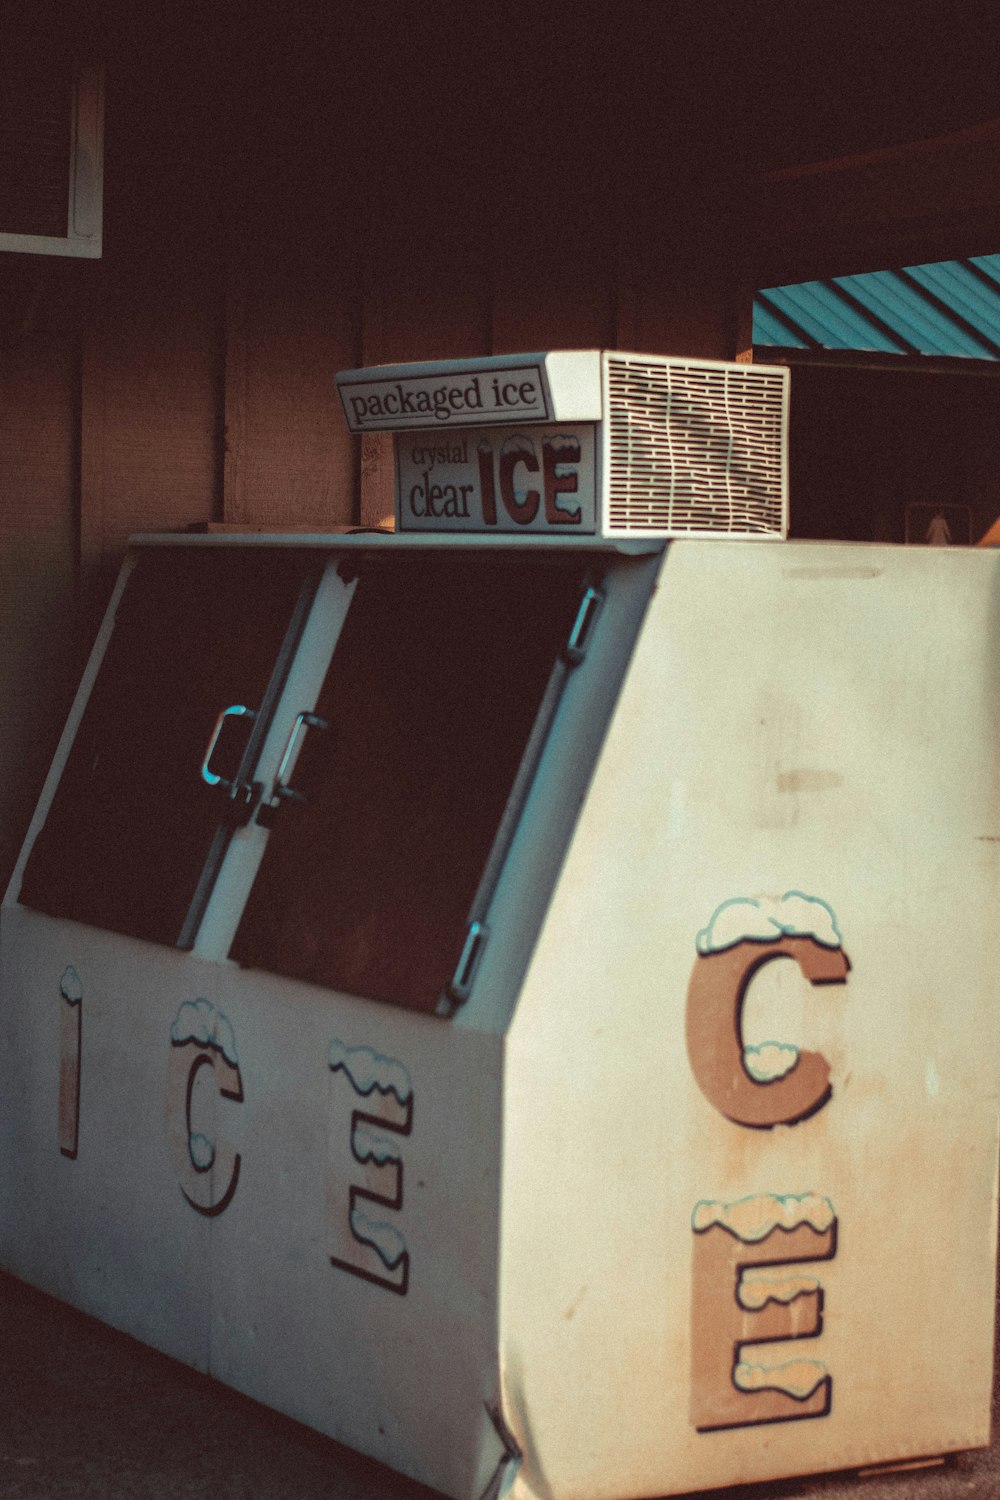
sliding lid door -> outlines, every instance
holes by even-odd
[[[156,942],[187,946],[232,829],[253,800],[252,768],[310,592],[317,564],[308,553],[178,547],[140,551],[118,606],[113,632],[47,817],[27,863],[19,901],[41,911]],[[220,730],[207,771],[200,769],[216,725]]]
[[[289,791],[278,797],[270,839],[230,954],[241,963],[409,1008],[433,1012],[446,991],[462,952],[472,909],[543,703],[551,699],[554,674],[581,608],[585,567],[578,557],[422,552],[362,556],[355,593],[317,703],[303,706],[301,748]]]

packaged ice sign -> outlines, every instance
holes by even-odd
[[[420,366],[394,373],[359,372],[357,378],[337,377],[349,429],[358,433],[374,430],[399,430],[516,421],[537,422],[553,415],[541,361],[515,364],[497,362],[488,372],[479,368],[463,369],[453,366],[439,373],[420,374]]]
[[[525,533],[530,531],[569,536],[593,534],[596,514],[595,428],[590,424],[571,427],[492,428],[449,433],[446,437],[421,433],[397,437],[397,514],[401,530],[425,531],[454,530]]]
[[[352,432],[386,431],[395,435],[397,530],[559,536],[595,534],[610,539],[721,535],[753,539],[781,538],[787,534],[787,436],[789,371],[775,367],[594,350],[580,350],[350,370],[336,376],[346,421]]]

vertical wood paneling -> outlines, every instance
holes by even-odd
[[[365,365],[421,360],[470,357],[490,352],[490,310],[486,286],[478,276],[469,283],[448,283],[418,287],[412,284],[412,275],[400,285],[400,276],[385,270],[373,278],[364,302],[361,361]],[[364,526],[392,525],[394,511],[394,474],[391,435],[371,433],[361,439],[359,523]]]
[[[567,255],[554,262],[539,255],[521,264],[503,264],[495,278],[492,315],[492,353],[526,352],[562,348],[612,348],[616,341],[614,272],[595,246],[595,253],[587,258]]]
[[[297,278],[256,265],[240,272],[228,291],[225,414],[226,430],[224,522],[239,525],[327,527],[352,523],[355,510],[356,454],[341,417],[333,380],[336,370],[357,364],[357,318],[349,296],[335,285],[325,287],[310,274]]]
[[[754,282],[745,264],[744,247],[737,237],[740,228],[733,220],[720,220],[720,242],[706,242],[701,258],[694,253],[694,244],[684,246],[684,237],[660,203],[654,213],[637,198],[624,213],[620,233],[616,338],[618,349],[701,358],[726,359],[750,356]],[[728,238],[734,240],[731,257],[720,255],[720,246]],[[678,189],[679,201],[683,201],[683,189]]]
[[[75,341],[67,337],[2,335],[0,339],[0,887],[6,886],[67,711],[76,673],[73,620],[76,543],[76,452],[77,358]]]
[[[662,281],[648,281],[636,291],[633,334],[637,350],[705,358],[733,358],[736,352],[738,329],[738,307],[736,294],[724,283],[701,281],[688,272],[665,267]]]
[[[79,410],[80,450],[78,541],[80,604],[86,614],[95,615],[100,607],[100,579],[104,555],[104,523],[103,502],[105,483],[105,462],[104,449],[106,394],[104,344],[95,327],[87,327],[81,337]]]
[[[84,339],[81,425],[80,545],[85,601],[92,610],[107,591],[131,532],[181,529],[214,519],[216,513],[219,391],[219,324],[213,305],[180,305],[167,310],[155,309],[151,292],[141,305],[112,308],[88,329]]]

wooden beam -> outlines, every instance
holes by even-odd
[[[1000,227],[1000,118],[955,133],[828,161],[815,162],[765,174],[752,184],[749,203],[750,235],[755,241],[755,277],[758,287],[880,268],[890,265],[994,251]]]

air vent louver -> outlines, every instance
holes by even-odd
[[[605,527],[608,534],[650,533],[684,535],[784,536],[787,529],[787,370],[608,353],[605,366],[608,451]]]

